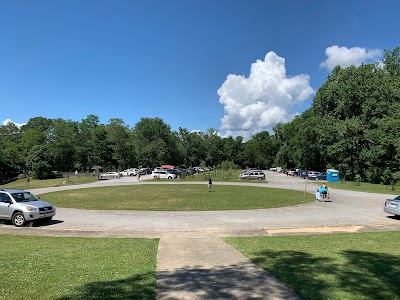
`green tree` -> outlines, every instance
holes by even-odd
[[[21,140],[20,129],[16,125],[12,123],[7,123],[9,124],[0,126],[0,183],[5,182],[9,180],[18,174],[21,170],[25,169],[24,157],[21,152],[22,151],[21,147],[20,138]]]
[[[177,151],[176,139],[174,139],[169,125],[167,125],[161,118],[143,118],[134,126],[134,136],[137,159],[140,165],[150,167],[158,166],[164,164],[171,163],[173,156]]]
[[[78,138],[78,122],[74,122],[70,120],[54,119],[52,123],[52,126],[49,132],[48,140],[49,148],[52,154],[54,162],[54,170],[61,171],[73,171],[77,157],[77,147],[76,142]]]
[[[131,141],[130,131],[129,126],[125,125],[124,120],[117,118],[113,118],[115,119],[110,119],[109,123],[106,127],[107,135],[107,142],[108,146],[112,149],[112,153],[111,157],[112,161],[116,168],[121,170],[129,167],[134,165],[135,159],[135,154],[133,145]]]
[[[31,167],[32,173],[32,177],[38,179],[42,179],[51,178],[52,174],[53,159],[48,145],[34,145],[30,150],[26,159],[26,164]]]

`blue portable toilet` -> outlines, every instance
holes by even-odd
[[[326,178],[328,182],[338,182],[339,180],[339,171],[338,171],[334,169],[328,169],[326,173]]]

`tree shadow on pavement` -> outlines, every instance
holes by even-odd
[[[181,268],[173,270],[161,271],[157,271],[157,300],[177,300],[188,299],[192,300],[203,299],[235,299],[239,300],[248,299],[284,299],[299,300],[301,298],[261,268],[256,267],[250,263],[245,263],[237,265],[206,268],[202,267]]]

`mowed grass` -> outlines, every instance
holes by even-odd
[[[154,184],[155,185],[148,184],[144,185],[132,185],[91,188],[54,192],[40,195],[41,199],[50,202],[58,207],[100,210],[131,210],[176,211],[195,211],[218,210],[241,210],[269,208],[297,205],[309,202],[314,199],[314,195],[306,193],[306,199],[303,192],[262,187],[246,186],[234,186],[214,185],[211,192],[208,191],[207,185],[191,184],[176,184],[172,185]]]
[[[100,300],[117,299],[155,299],[156,280],[155,276],[158,239],[94,238],[68,238],[1,235],[0,252],[3,257],[0,270],[2,281],[0,285],[0,299],[15,300],[25,299],[40,300],[73,300],[96,299]]]
[[[84,184],[93,182],[98,180],[94,177],[84,176],[70,176],[69,179],[65,177],[66,178],[60,178],[41,180],[31,179],[28,187],[26,179],[20,179],[0,186],[0,188],[15,189],[21,189],[25,190],[30,189],[50,187],[63,186],[64,183],[68,185],[73,184]]]
[[[400,186],[394,186],[394,190],[393,191],[392,186],[380,184],[374,184],[362,182],[360,183],[356,183],[348,181],[344,182],[327,182],[328,187],[330,187],[343,190],[347,190],[363,192],[375,193],[388,194],[394,194],[396,195],[400,194]]]
[[[359,300],[368,299],[400,299],[400,232],[385,232],[383,233],[367,233],[345,234],[289,236],[249,238],[225,238],[226,241],[254,262],[273,274],[306,300],[335,299]]]
[[[175,179],[181,181],[197,181],[195,182],[204,181],[208,181],[208,177],[210,176],[212,178],[213,182],[253,182],[251,183],[258,182],[268,182],[265,180],[261,181],[255,180],[240,180],[239,178],[241,171],[242,170],[231,170],[225,171],[216,169],[212,171],[191,175],[180,178]]]

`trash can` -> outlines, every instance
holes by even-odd
[[[326,180],[329,182],[338,182],[339,180],[339,171],[338,171],[334,169],[328,169],[326,173]]]

